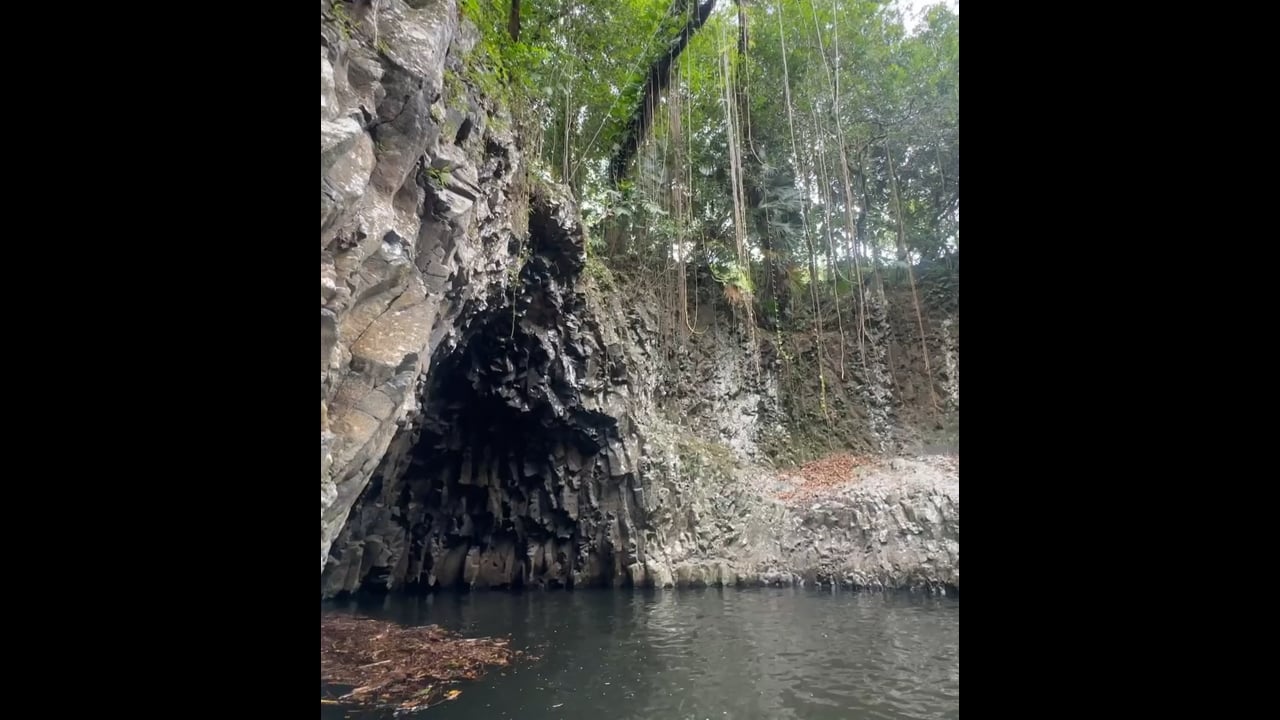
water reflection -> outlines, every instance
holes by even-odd
[[[429,710],[431,718],[599,718],[789,718],[812,720],[863,718],[958,718],[959,600],[953,599],[792,589],[710,590],[637,593],[602,591],[446,594],[419,598],[384,598],[326,605],[327,611],[358,612],[403,623],[435,623],[465,633],[511,635],[514,646],[540,655],[540,661],[493,673],[480,682],[463,686],[460,699]],[[389,715],[322,708],[322,717],[375,718]]]

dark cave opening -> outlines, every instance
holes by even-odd
[[[572,587],[575,578],[568,571],[577,552],[577,523],[565,506],[565,497],[576,491],[555,459],[567,443],[581,456],[591,456],[601,450],[556,416],[557,398],[573,387],[561,384],[556,394],[545,392],[558,383],[538,372],[550,362],[545,351],[519,328],[505,335],[501,313],[497,314],[466,347],[446,359],[435,371],[426,412],[400,491],[399,505],[406,510],[409,567],[421,564],[421,570],[405,578],[406,591],[479,585],[496,588],[516,588],[525,586]]]
[[[584,548],[579,515],[584,495],[592,496],[596,459],[606,448],[600,440],[612,430],[612,419],[581,411],[577,388],[564,370],[581,362],[556,362],[568,349],[547,343],[549,335],[535,331],[546,326],[532,312],[513,327],[502,312],[496,312],[461,352],[455,352],[436,370],[420,432],[399,497],[410,530],[409,569],[420,563],[422,569],[406,578],[405,590],[457,587],[521,588],[527,585],[567,589],[580,582]]]

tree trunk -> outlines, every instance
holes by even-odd
[[[764,201],[764,192],[760,183],[761,169],[752,138],[746,68],[750,39],[747,6],[748,0],[737,0],[739,29],[738,50],[742,70],[735,92],[735,100],[739,124],[738,138],[745,138],[741,171],[746,213],[755,229],[762,249],[765,280],[758,294],[763,307],[771,303],[774,312],[763,312],[761,318],[771,330],[777,329],[791,314],[784,258],[771,237],[767,216],[759,209]]]
[[[938,415],[939,405],[934,386],[921,309],[905,235],[902,214],[901,197],[889,142],[886,138],[885,146],[886,158],[890,176],[897,227],[897,247],[899,259],[905,261],[915,312],[917,319],[924,362],[926,381],[929,390],[930,408],[937,428],[942,428]]]
[[[521,0],[511,0],[509,16],[508,28],[512,41],[519,42],[521,28],[520,15]]]
[[[906,263],[908,270],[910,269],[910,259],[906,244],[902,212],[901,200],[899,192],[896,172],[889,142],[886,140],[885,145],[886,163],[890,179],[891,189],[895,212],[896,230],[895,234],[897,259],[902,262]]]
[[[863,206],[862,211],[858,216],[856,223],[856,237],[861,239],[863,249],[868,246],[867,225],[867,219],[870,215],[872,206],[865,162],[865,158],[868,145],[858,151],[858,180],[862,196]],[[873,242],[871,251],[873,273],[878,275],[879,261],[879,253],[878,248]]]
[[[630,163],[648,131],[653,119],[652,110],[670,82],[670,69],[683,51],[694,33],[703,26],[714,8],[717,0],[704,0],[701,5],[697,5],[681,31],[669,44],[666,50],[650,67],[640,92],[640,98],[629,118],[619,146],[610,163],[610,174],[615,187],[621,182]],[[696,1],[688,0],[687,7]]]
[[[566,185],[570,184],[570,140],[572,120],[570,104],[570,95],[567,87],[565,92],[564,107],[565,110],[563,127],[564,131],[562,154],[562,180]]]

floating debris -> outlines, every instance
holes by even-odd
[[[343,704],[397,708],[406,711],[418,710],[459,697],[462,691],[446,687],[460,681],[478,679],[489,668],[506,666],[518,658],[530,657],[508,647],[509,640],[502,638],[465,638],[436,626],[405,627],[373,619],[339,615],[328,615],[321,618],[321,684],[352,689],[342,694],[321,698],[322,704]]]

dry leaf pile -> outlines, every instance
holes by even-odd
[[[780,499],[787,500],[804,501],[820,496],[825,491],[843,486],[855,480],[857,468],[872,464],[873,460],[867,457],[861,457],[848,453],[836,453],[805,464],[797,471],[786,475],[785,478],[796,484],[778,495]]]

